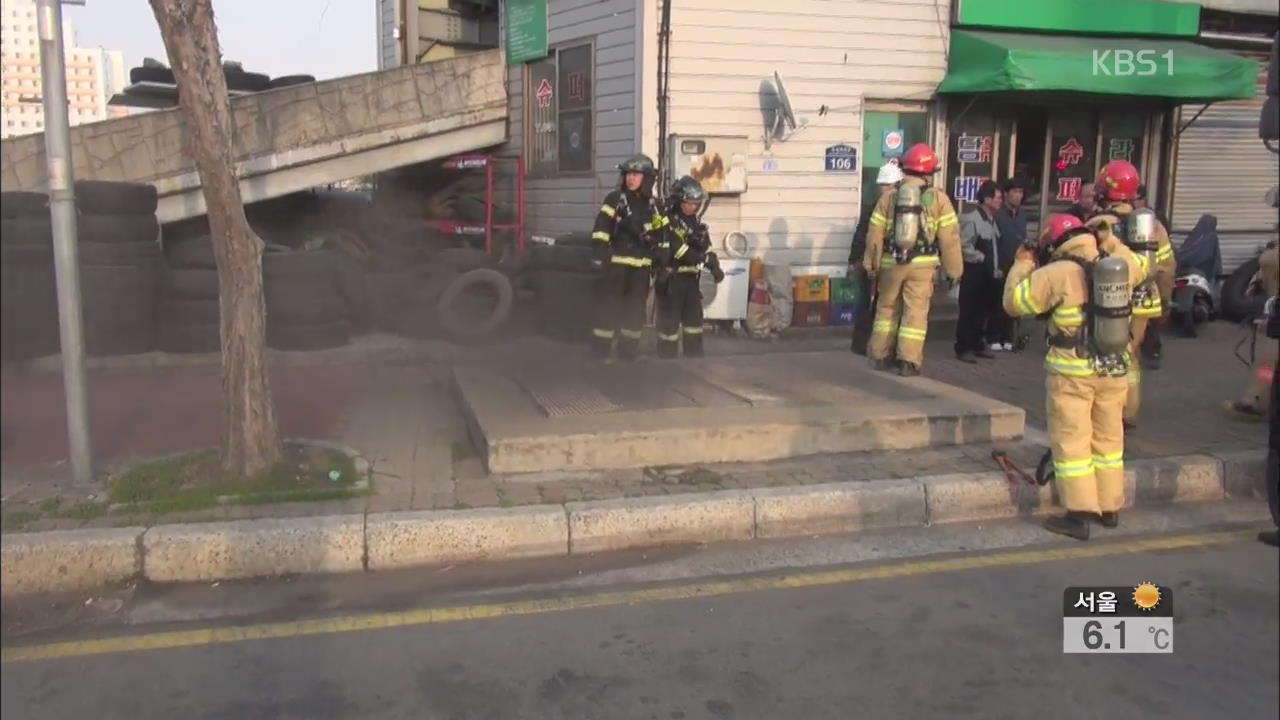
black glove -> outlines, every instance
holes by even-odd
[[[712,252],[706,253],[705,265],[710,272],[716,283],[720,283],[725,277],[724,273],[720,266],[716,253]]]
[[[609,244],[601,242],[595,242],[593,249],[592,258],[590,262],[590,266],[592,270],[598,272],[603,270],[610,260],[611,252]]]

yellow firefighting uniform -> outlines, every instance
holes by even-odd
[[[1136,359],[1150,322],[1158,320],[1170,303],[1176,266],[1176,261],[1168,232],[1160,221],[1156,219],[1154,233],[1157,246],[1154,268],[1145,268],[1146,258],[1144,254],[1138,254],[1139,261],[1144,264],[1144,282],[1148,282],[1148,292],[1135,292],[1131,323],[1131,339],[1132,351]],[[1128,218],[1134,209],[1130,203],[1118,202],[1112,204],[1085,223],[1097,232],[1101,241],[1101,246],[1106,252],[1108,239],[1114,237],[1111,231],[1113,226]],[[1141,366],[1137,361],[1130,363],[1124,417],[1125,421],[1136,422],[1141,406]]]
[[[1250,382],[1240,402],[1265,414],[1270,406],[1271,394],[1271,385],[1259,377],[1258,369],[1269,366],[1273,372],[1279,367],[1278,358],[1280,350],[1275,342],[1268,339],[1263,339],[1258,342],[1255,362],[1250,374]],[[1259,258],[1259,276],[1264,293],[1268,297],[1280,296],[1280,248],[1271,248],[1264,251]]]
[[[1046,401],[1049,439],[1060,500],[1068,511],[1097,513],[1118,511],[1124,504],[1124,434],[1122,418],[1127,384],[1125,377],[1099,374],[1092,359],[1080,349],[1051,344],[1046,357]],[[1086,319],[1084,305],[1091,295],[1084,269],[1069,257],[1095,262],[1099,256],[1097,241],[1090,234],[1069,239],[1055,251],[1052,262],[1036,270],[1033,260],[1019,257],[1012,266],[1004,288],[1003,307],[1014,318],[1051,313],[1047,326],[1051,335],[1077,337]],[[1138,258],[1122,245],[1113,250],[1129,264],[1131,287],[1146,277]]]
[[[958,220],[954,208],[945,193],[930,187],[924,178],[909,175],[901,184],[913,184],[922,187],[921,202],[924,209],[920,231],[922,238],[916,249],[906,254],[896,252],[891,245],[897,193],[887,192],[881,195],[870,216],[863,266],[869,276],[879,278],[875,317],[867,351],[868,357],[874,361],[888,358],[896,337],[897,357],[919,368],[923,362],[923,345],[926,338],[929,310],[934,288],[933,278],[940,263],[952,282],[958,282],[963,272]]]

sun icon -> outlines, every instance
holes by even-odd
[[[1133,599],[1136,606],[1140,609],[1146,611],[1151,611],[1158,605],[1161,599],[1161,594],[1159,588],[1155,585],[1149,582],[1144,582],[1137,586],[1133,593]]]

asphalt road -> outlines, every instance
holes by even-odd
[[[895,532],[768,545],[754,544],[634,559],[629,567],[526,567],[518,580],[482,580],[440,571],[372,579],[368,575],[313,581],[162,590],[130,600],[111,622],[6,638],[0,709],[5,718],[232,718],[653,719],[986,718],[1275,718],[1280,712],[1280,631],[1277,551],[1254,541],[1237,523],[1227,532],[1191,526],[1213,518],[1210,509],[1190,509],[1181,528],[1177,515],[1131,515],[1124,531],[1085,544],[1047,539],[1026,521]],[[1066,585],[1135,585],[1146,580],[1174,588],[1175,652],[1171,655],[1063,656],[1061,598]],[[211,608],[240,604],[251,617],[213,619]],[[1251,530],[1261,527],[1256,503],[1246,512]],[[53,659],[16,655],[34,647]],[[861,562],[823,564],[857,555]]]

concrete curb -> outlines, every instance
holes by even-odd
[[[403,512],[3,535],[1,542],[2,596],[87,589],[139,577],[158,582],[209,581],[300,573],[324,573],[437,565],[472,561],[575,555],[631,548],[856,532],[872,528],[903,527],[1040,515],[1054,510],[1053,489],[1010,484],[1000,472],[992,472],[659,496],[479,510]],[[1265,450],[1168,457],[1130,462],[1127,473],[1126,507],[1254,497],[1262,484]]]

